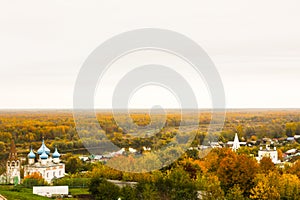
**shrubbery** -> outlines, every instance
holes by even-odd
[[[36,172],[37,173],[32,173],[31,175],[27,176],[26,175],[22,183],[24,187],[32,188],[34,186],[44,186],[49,184],[42,178],[41,174]]]

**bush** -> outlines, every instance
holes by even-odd
[[[57,179],[53,181],[53,185],[59,186],[63,185],[67,185],[71,188],[84,188],[88,187],[91,179],[89,178],[71,178],[65,177],[63,178]]]
[[[89,187],[89,192],[93,195],[96,200],[105,200],[118,199],[120,196],[120,188],[114,184],[107,181],[106,179],[95,177],[96,178],[92,178]]]
[[[30,188],[34,186],[44,186],[49,184],[44,180],[40,174],[41,173],[34,173],[30,175],[25,177],[25,178],[23,182],[24,187],[26,187]]]
[[[127,186],[126,186],[122,188],[120,192],[121,199],[124,200],[138,200],[137,196],[137,192],[135,187]]]

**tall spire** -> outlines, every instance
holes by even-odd
[[[9,158],[7,158],[11,161],[14,160],[18,160],[16,148],[14,140],[12,138],[11,143],[11,145],[9,154]]]
[[[240,148],[240,145],[237,133],[236,132],[233,144],[232,149],[235,151]]]

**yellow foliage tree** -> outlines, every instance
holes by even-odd
[[[298,199],[300,195],[300,182],[299,178],[295,175],[289,174],[283,174],[278,182],[278,190],[282,199]]]
[[[270,199],[275,200],[280,199],[280,195],[275,187],[273,186],[270,187],[267,182],[259,181],[255,187],[251,190],[251,193],[250,198],[252,199],[265,200]]]

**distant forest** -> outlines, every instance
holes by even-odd
[[[52,149],[56,146],[63,152],[69,152],[77,149],[85,150],[80,138],[77,134],[73,118],[72,111],[48,111],[0,111],[0,152],[7,153],[11,139],[14,139],[20,153],[28,152],[31,145],[35,149],[39,148],[43,136],[47,145]],[[226,142],[233,139],[235,133],[237,132],[241,141],[253,141],[261,139],[265,137],[270,138],[285,138],[296,134],[300,134],[300,110],[291,110],[233,110],[227,111],[223,130],[214,133],[206,137],[207,133],[207,129],[211,119],[211,114],[207,111],[201,112],[199,116],[199,128],[195,131],[196,136],[193,145],[196,146],[203,143],[203,140],[214,140],[210,137],[217,137],[219,141]],[[171,141],[174,135],[178,134],[178,127],[181,122],[181,115],[175,111],[167,115],[165,126],[153,137],[147,137],[143,139],[137,137],[133,137],[132,134],[125,134],[121,127],[117,125],[111,113],[106,111],[98,111],[97,118],[103,130],[96,130],[105,134],[108,138],[100,138],[94,134],[88,135],[92,130],[86,130],[87,135],[84,139],[90,139],[91,142],[109,139],[119,146],[124,147],[131,147],[139,150],[144,146],[150,147],[155,149]],[[150,121],[150,116],[142,111],[131,112],[131,117],[136,124],[140,126],[146,126]],[[187,127],[189,122],[184,122]],[[134,130],[126,130],[130,132],[134,132]],[[128,122],[124,121],[125,125]]]

